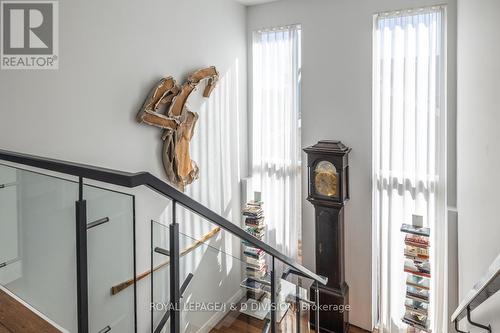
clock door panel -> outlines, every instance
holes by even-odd
[[[339,198],[339,191],[338,174],[334,164],[329,161],[323,160],[316,164],[314,171],[314,191],[317,196],[319,196],[330,199],[331,198]]]
[[[316,242],[317,246],[316,253],[316,261],[317,273],[329,277],[327,286],[331,288],[339,289],[343,283],[343,274],[344,270],[342,261],[343,253],[341,253],[343,244],[343,225],[341,215],[343,213],[342,209],[318,206],[316,208]]]

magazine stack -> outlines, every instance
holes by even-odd
[[[243,256],[247,278],[242,283],[242,287],[247,288],[247,298],[259,301],[270,295],[270,282],[269,276],[267,273],[267,266],[265,258],[265,253],[261,249],[257,248],[250,244],[243,242]],[[265,236],[266,227],[263,213],[262,202],[256,200],[248,202],[242,212],[245,219],[245,230],[250,234],[256,238],[263,241]]]
[[[406,289],[405,312],[402,321],[418,331],[431,332],[429,328],[429,318],[428,314],[430,290],[430,280],[431,276],[429,258],[429,250],[430,244],[429,240],[430,234],[430,229],[422,227],[422,217],[418,216],[414,216],[412,225],[406,224],[402,224],[401,231],[406,234],[405,241],[404,255],[405,259],[404,270],[407,274],[406,281]]]

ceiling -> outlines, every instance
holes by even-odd
[[[238,2],[244,5],[250,6],[251,5],[261,4],[266,3],[277,1],[278,0],[235,0]]]

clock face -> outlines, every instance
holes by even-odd
[[[322,161],[317,164],[315,170],[314,185],[316,193],[323,196],[330,197],[338,197],[338,174],[335,167],[331,162],[327,161]]]

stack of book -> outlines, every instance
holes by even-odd
[[[430,280],[431,276],[429,258],[429,249],[430,245],[429,238],[431,229],[422,227],[422,218],[415,215],[413,225],[403,224],[401,228],[402,232],[406,233],[405,240],[404,257],[405,255],[404,271],[408,274],[406,280],[406,290],[405,313],[402,321],[418,330],[426,332],[432,332],[429,328],[429,316],[428,312],[430,292]]]
[[[246,278],[240,285],[247,290],[247,300],[244,307],[240,308],[240,312],[261,320],[270,319],[271,277],[268,271],[268,267],[266,263],[266,256],[264,251],[244,241],[243,242],[243,261],[245,262]],[[264,221],[264,214],[262,204],[260,200],[260,193],[256,192],[254,196],[258,199],[247,203],[242,212],[245,219],[245,231],[261,241],[265,241],[266,225]],[[281,279],[275,284],[276,298],[276,303],[279,304],[277,314],[277,320],[280,321],[285,315],[288,309],[286,301],[288,295],[294,293],[296,289],[295,285]],[[285,288],[282,287],[284,283]]]
[[[241,285],[247,289],[247,298],[255,299],[259,301],[264,297],[269,296],[270,290],[268,287],[270,285],[269,276],[267,273],[267,266],[264,251],[246,242],[243,242],[243,260],[244,258],[247,279],[244,280]],[[245,206],[242,213],[245,218],[245,230],[254,237],[260,240],[264,240],[266,227],[264,220],[263,210],[261,201],[250,201]]]

